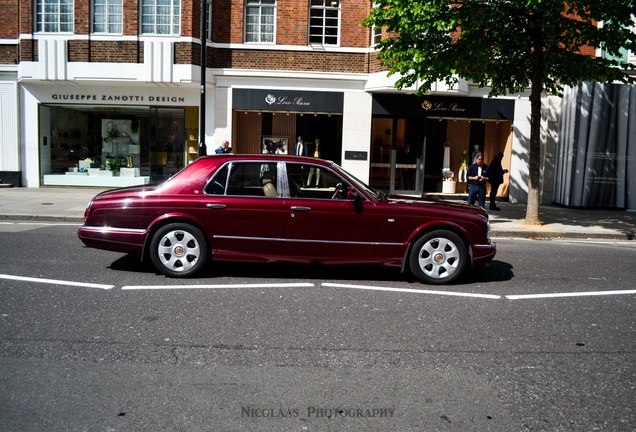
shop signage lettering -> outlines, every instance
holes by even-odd
[[[304,101],[302,97],[289,98],[288,96],[277,97],[271,94],[267,94],[265,98],[265,102],[270,105],[297,106],[303,106],[308,107],[312,103]]]
[[[303,113],[343,113],[343,107],[344,93],[340,92],[326,92],[304,91],[300,90],[296,91],[249,89],[234,89],[232,92],[232,108],[236,110],[296,112]]]
[[[130,95],[109,95],[101,94],[103,95],[93,94],[54,94],[51,96],[53,100],[72,101],[84,101],[88,102],[93,101],[120,102],[156,102],[185,103],[185,97],[169,96],[152,96]]]
[[[454,112],[464,112],[467,110],[462,107],[457,103],[446,103],[442,101],[436,102],[432,102],[428,100],[424,100],[422,103],[422,108],[427,111],[433,110],[431,111]]]

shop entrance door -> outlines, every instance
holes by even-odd
[[[372,127],[375,138],[372,147],[370,170],[370,185],[377,188],[387,191],[391,194],[416,195],[422,195],[424,158],[424,136],[421,129],[423,123],[415,119],[404,119],[374,118]]]

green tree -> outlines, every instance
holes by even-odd
[[[522,93],[529,88],[531,105],[528,194],[526,217],[526,224],[539,224],[540,148],[541,96],[545,92],[559,95],[563,85],[574,85],[581,81],[621,82],[626,83],[635,82],[636,75],[630,73],[635,66],[623,63],[619,56],[626,48],[636,53],[636,35],[630,30],[636,16],[636,0],[573,0],[566,3],[556,0],[376,0],[370,15],[363,23],[367,27],[382,28],[387,36],[377,46],[380,63],[389,69],[389,74],[400,73],[395,87],[402,88],[418,84],[419,94],[428,91],[434,82],[443,81],[452,84],[462,77],[481,87],[490,87],[489,96]],[[595,56],[596,48],[601,49],[607,55]]]

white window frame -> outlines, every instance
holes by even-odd
[[[277,4],[277,0],[245,0],[244,7],[244,39],[245,43],[254,44],[275,44],[276,40],[276,26]],[[257,25],[248,21],[251,16],[256,18]],[[273,19],[271,24],[263,21],[271,17]],[[257,27],[257,31],[249,31],[251,26]],[[267,31],[263,31],[264,27],[271,27],[271,32]],[[263,13],[272,8],[272,14]]]
[[[181,0],[141,0],[140,5],[140,24],[141,34],[154,35],[164,35],[169,36],[180,35],[181,31]],[[158,23],[163,17],[168,17],[169,23]],[[166,29],[169,31],[164,31]]]
[[[310,45],[317,45],[340,46],[341,24],[341,0],[310,0],[309,5],[309,27],[308,36]],[[337,20],[336,25],[332,25],[334,20]]]
[[[92,29],[92,33],[103,34],[123,34],[123,0],[91,0],[91,11],[92,17],[91,21]],[[98,6],[105,7],[105,12],[98,11]],[[104,26],[105,30],[96,30],[97,26]],[[103,17],[103,22],[98,22],[96,18]],[[112,7],[118,8],[118,11],[114,12],[112,11]]]
[[[41,33],[74,33],[74,0],[35,0],[35,14],[36,32]]]

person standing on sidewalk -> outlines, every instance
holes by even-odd
[[[509,173],[507,169],[503,169],[501,163],[503,156],[503,152],[498,152],[493,159],[487,170],[487,174],[488,180],[491,185],[490,197],[490,205],[489,209],[492,210],[499,211],[500,209],[496,204],[496,198],[499,187],[503,182],[504,178],[503,177],[505,173]]]
[[[215,151],[216,154],[228,153],[232,152],[231,151],[230,145],[228,140],[223,140],[221,144]]]
[[[488,166],[483,163],[483,156],[481,153],[477,153],[474,159],[474,163],[468,168],[467,176],[468,182],[468,205],[474,205],[476,199],[480,207],[485,207],[486,189],[486,185],[488,178],[486,174]]]

